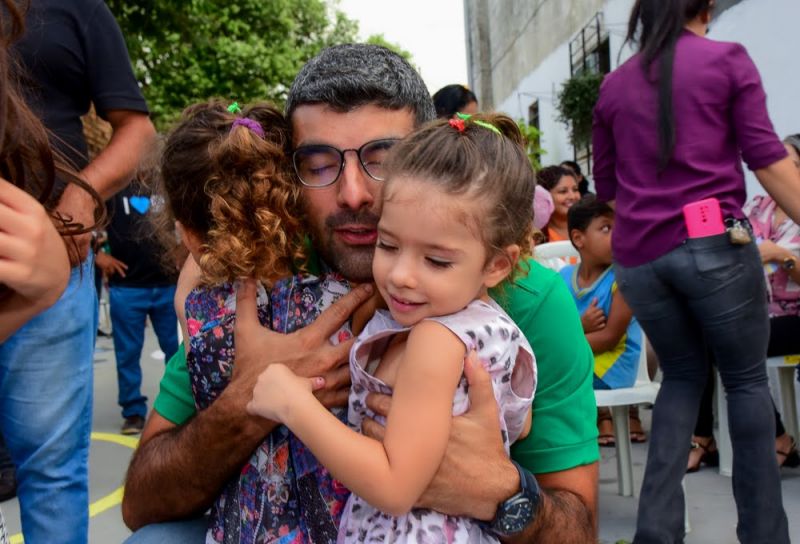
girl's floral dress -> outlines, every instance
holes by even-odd
[[[295,436],[284,426],[279,426],[258,446],[240,472],[230,480],[212,508],[206,543],[332,543],[336,541],[338,524],[349,492],[337,482]],[[235,354],[233,333],[236,296],[233,283],[219,286],[196,288],[186,299],[186,311],[190,340],[190,351],[186,356],[196,405],[200,411],[212,404],[230,381]],[[348,284],[336,274],[325,274],[319,277],[297,275],[277,283],[269,292],[259,286],[258,315],[262,325],[286,334],[310,324],[321,312],[350,290]],[[352,336],[348,325],[344,325],[331,340],[336,344]],[[346,421],[346,410],[333,411],[342,421]]]

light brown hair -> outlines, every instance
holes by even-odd
[[[387,188],[384,194],[391,195],[389,188],[393,180],[399,177],[411,177],[429,182],[447,194],[463,196],[479,203],[483,212],[473,219],[490,256],[513,244],[520,245],[521,259],[530,255],[532,235],[532,203],[535,187],[535,175],[524,149],[525,140],[515,122],[509,117],[499,114],[477,114],[464,121],[438,119],[414,132],[394,147],[387,163]],[[489,124],[497,129],[499,133],[479,123]]]
[[[289,148],[288,126],[282,114],[272,105],[264,103],[250,105],[234,115],[220,99],[191,106],[184,111],[177,125],[168,136],[161,159],[161,178],[169,209],[176,220],[202,238],[200,266],[204,282],[210,284],[231,281],[241,277],[253,277],[269,285],[279,278],[290,274],[294,265],[304,259],[303,241],[304,223],[299,201],[300,190],[291,172],[287,157]],[[255,121],[263,128],[263,138],[247,126],[233,125],[239,116]]]

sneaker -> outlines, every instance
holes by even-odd
[[[0,502],[6,501],[15,497],[17,493],[16,471],[15,467],[7,467],[9,468],[0,469]]]
[[[140,434],[144,427],[145,422],[145,418],[141,416],[135,415],[137,416],[126,417],[121,428],[121,434],[126,435],[131,435]]]

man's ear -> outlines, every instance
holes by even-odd
[[[504,280],[510,275],[520,256],[520,247],[516,244],[512,244],[492,256],[488,262],[485,271],[484,285],[488,288],[492,288]]]
[[[196,262],[199,262],[202,251],[203,240],[194,230],[184,227],[179,220],[174,223],[180,239],[187,248]]]

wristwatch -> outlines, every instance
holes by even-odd
[[[498,536],[505,537],[514,535],[522,531],[534,520],[540,500],[540,489],[535,477],[516,462],[512,460],[512,462],[519,473],[521,490],[499,505],[495,517],[488,524],[488,530]]]

